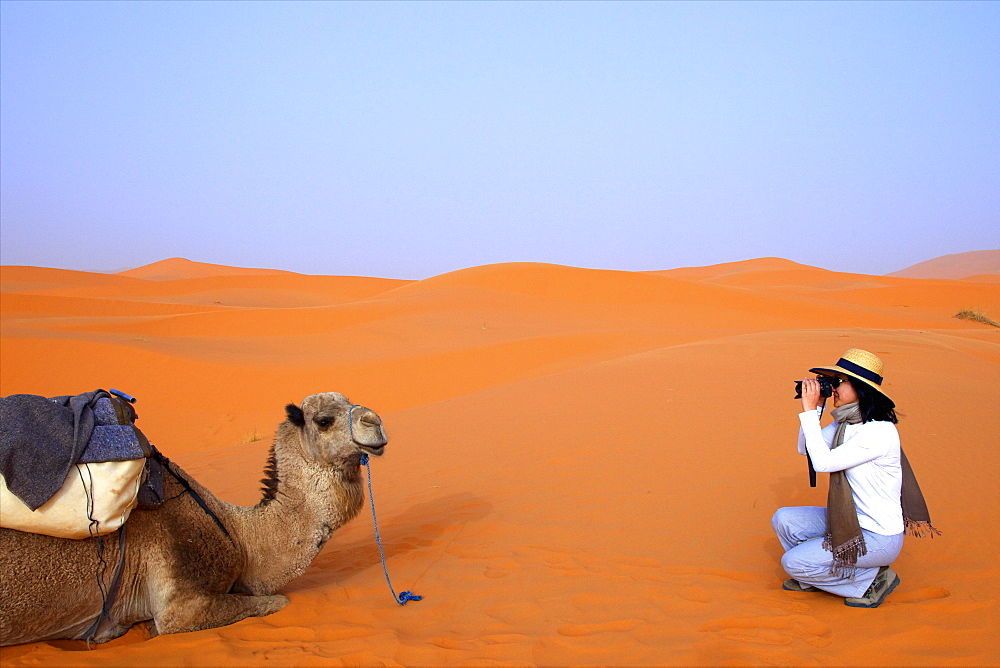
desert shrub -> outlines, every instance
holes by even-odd
[[[250,443],[259,441],[263,439],[263,435],[260,433],[256,427],[254,427],[253,431],[245,436],[244,435],[243,443]]]
[[[961,319],[971,320],[996,327],[1000,327],[1000,323],[993,320],[984,313],[978,310],[966,308],[959,311],[954,317]]]

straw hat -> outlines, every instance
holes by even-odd
[[[863,382],[888,398],[882,388],[884,364],[879,357],[867,351],[854,348],[844,353],[836,365],[829,367],[819,367],[810,369],[811,373],[831,375],[847,376]]]

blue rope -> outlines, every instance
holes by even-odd
[[[382,565],[386,580],[393,597],[399,605],[404,605],[409,601],[420,601],[423,597],[420,595],[416,595],[409,591],[404,591],[397,595],[393,588],[387,569],[385,555],[378,529],[373,496],[372,492],[371,473],[369,463],[369,457],[366,453],[362,453],[361,459],[361,463],[366,469],[369,500],[372,512],[374,531],[381,557]]]

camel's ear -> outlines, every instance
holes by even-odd
[[[293,424],[298,427],[302,427],[305,423],[304,414],[300,407],[290,403],[286,407],[287,419]]]

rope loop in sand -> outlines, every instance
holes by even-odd
[[[361,465],[365,466],[367,478],[367,484],[369,495],[369,502],[372,512],[374,531],[381,558],[383,570],[387,583],[395,601],[400,605],[404,605],[409,601],[420,601],[424,597],[413,594],[410,590],[404,591],[397,595],[393,588],[387,568],[385,555],[377,524],[377,519],[372,491],[371,472],[369,464],[369,457],[366,453],[362,453],[361,460]]]

